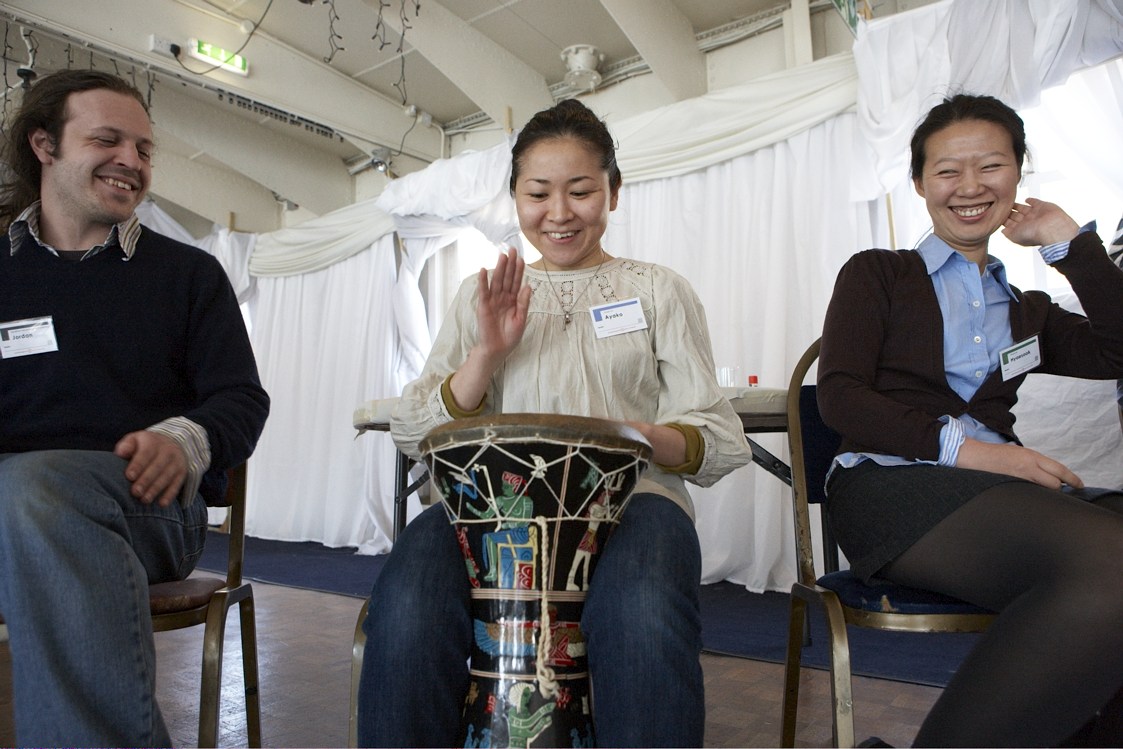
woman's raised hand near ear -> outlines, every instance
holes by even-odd
[[[1078,234],[1080,227],[1065,211],[1055,204],[1029,197],[1025,204],[1015,203],[1010,215],[1004,223],[1002,233],[1014,243],[1025,246],[1042,246],[1071,240]]]

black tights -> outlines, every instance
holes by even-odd
[[[896,582],[945,593],[1002,612],[959,668],[922,725],[914,746],[1056,746],[1076,732],[1123,687],[1123,497],[1111,494],[1094,505],[1033,484],[1014,482],[992,487],[959,508],[878,573]],[[1123,736],[1100,737],[1101,745],[1120,746]]]

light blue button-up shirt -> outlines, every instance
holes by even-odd
[[[949,386],[965,401],[969,401],[987,378],[998,366],[999,352],[1014,343],[1009,323],[1009,303],[1017,300],[1007,281],[1004,263],[990,255],[981,275],[976,264],[968,260],[935,235],[929,235],[917,248],[931,279],[942,315],[945,370]],[[882,465],[903,465],[922,463],[955,466],[959,449],[967,437],[983,442],[1003,443],[1008,441],[1006,437],[985,426],[967,413],[958,417],[944,415],[939,418],[945,425],[940,434],[940,455],[936,461],[907,459],[902,457],[875,453],[844,453],[835,458],[834,465],[850,468],[868,458]],[[1052,264],[1066,257],[1069,245],[1068,241],[1042,247],[1039,251],[1046,262]],[[1096,225],[1094,221],[1080,229],[1095,231]]]

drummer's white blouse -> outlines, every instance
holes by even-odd
[[[704,309],[687,281],[669,268],[615,257],[596,269],[546,273],[527,267],[524,278],[533,290],[524,337],[490,381],[482,413],[556,413],[663,424],[674,423],[697,426],[704,440],[704,458],[696,474],[684,476],[663,471],[653,463],[635,491],[652,492],[671,498],[693,516],[693,508],[682,479],[707,487],[752,458],[739,418],[718,388]],[[407,386],[390,422],[394,441],[405,454],[418,457],[420,440],[434,427],[453,420],[441,395],[441,384],[465,361],[478,336],[476,317],[478,278],[473,275],[462,283],[420,377]],[[598,339],[588,310],[593,305],[639,298],[648,328]],[[572,322],[565,326],[561,299],[572,312]]]

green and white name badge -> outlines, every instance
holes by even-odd
[[[1003,380],[1007,381],[1015,377],[1038,367],[1042,362],[1038,336],[1034,335],[1030,338],[1017,343],[999,352],[999,361],[1001,368]]]

